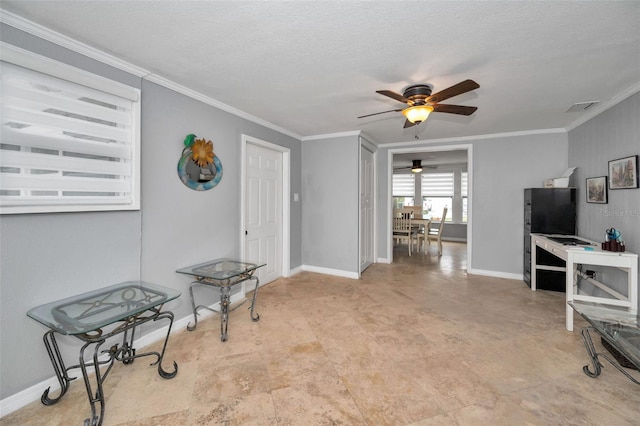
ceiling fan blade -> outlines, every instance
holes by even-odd
[[[434,112],[449,113],[463,115],[470,115],[474,113],[477,109],[477,107],[457,105],[441,104],[433,105]]]
[[[433,165],[419,165],[424,169],[437,169],[438,167],[439,166]],[[408,170],[413,168],[415,166],[409,166],[405,167],[397,167],[393,169],[394,171],[401,170]]]
[[[455,85],[441,91],[437,93],[433,94],[425,99],[425,102],[430,103],[437,103],[447,99],[470,91],[479,88],[479,84],[472,80],[468,79]]]
[[[409,120],[405,120],[404,126],[402,127],[406,128],[410,127],[415,126],[415,123],[410,122]]]
[[[358,119],[381,114],[392,112],[399,112],[403,110],[401,109],[396,109],[392,110],[380,112],[375,113],[361,116],[357,117]]]
[[[377,93],[381,94],[396,100],[400,102],[406,103],[410,103],[411,101],[403,96],[399,94],[389,90],[378,90]]]

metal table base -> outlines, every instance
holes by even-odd
[[[162,312],[160,306],[137,315],[126,318],[112,331],[104,333],[102,329],[97,329],[93,332],[73,335],[85,343],[80,350],[79,357],[79,364],[66,368],[55,337],[56,331],[52,330],[45,333],[43,337],[44,343],[61,388],[60,394],[56,397],[50,397],[50,388],[45,389],[40,401],[45,405],[52,405],[58,402],[67,392],[70,382],[77,378],[68,376],[68,370],[77,368],[81,369],[88,397],[91,407],[91,417],[84,420],[84,426],[98,426],[102,424],[105,410],[105,402],[103,385],[116,359],[126,365],[133,363],[136,358],[148,356],[155,356],[157,360],[149,365],[157,365],[158,373],[161,377],[168,379],[175,377],[178,371],[178,364],[173,361],[173,371],[167,371],[163,369],[162,362],[174,319],[173,313],[168,311]],[[168,318],[169,324],[161,352],[153,352],[137,353],[133,345],[136,327],[150,321],[156,321]],[[123,335],[121,347],[116,343],[108,349],[101,351],[101,347],[107,339],[122,333]],[[84,356],[85,352],[91,345],[95,345],[93,351],[92,361],[86,362]],[[95,391],[92,385],[90,372],[94,373]],[[107,353],[108,359],[100,361],[100,355]],[[101,374],[100,367],[107,365],[106,371]]]
[[[603,366],[599,361],[599,357],[601,356],[606,359],[609,363],[634,383],[640,385],[640,381],[637,380],[622,367],[617,361],[610,358],[606,353],[597,351],[594,345],[590,334],[590,330],[596,330],[592,327],[585,327],[581,329],[581,335],[593,369],[591,372],[590,365],[585,365],[583,368],[583,372],[588,376],[592,378],[598,377],[601,373]]]
[[[243,282],[252,280],[255,281],[255,287],[252,298],[250,307],[250,316],[253,322],[257,322],[260,318],[259,314],[255,313],[255,306],[257,298],[259,283],[258,277],[253,276],[254,270],[228,279],[217,279],[202,277],[197,277],[197,280],[192,282],[189,289],[194,318],[194,324],[187,324],[187,330],[192,331],[196,329],[198,321],[198,310],[205,309],[220,314],[221,328],[221,334],[220,338],[224,343],[228,338],[228,318],[229,312],[233,311],[246,303],[248,299],[244,300],[231,308],[230,296],[232,287]],[[193,287],[197,285],[211,287],[218,287],[220,291],[220,311],[204,305],[196,305],[193,291]]]

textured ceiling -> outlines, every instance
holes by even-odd
[[[362,129],[380,144],[413,140],[417,129],[422,140],[509,132],[567,128],[640,89],[640,1],[585,2],[571,1],[444,2],[426,1],[255,2],[237,1],[2,1],[1,8],[86,44],[303,137]],[[402,107],[400,103],[375,93],[382,88],[400,92],[409,84],[429,83],[436,92],[469,78],[479,82],[480,89],[451,99],[445,103],[478,106],[478,111],[470,117],[433,113],[427,122],[415,128],[403,129],[404,118],[397,112],[361,119],[356,116]],[[565,112],[575,102],[598,100],[602,102],[586,112]]]

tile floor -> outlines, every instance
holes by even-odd
[[[640,425],[640,389],[607,364],[600,378],[590,379],[581,370],[588,360],[578,332],[570,333],[564,329],[564,294],[543,291],[531,292],[522,281],[466,275],[465,245],[445,242],[444,255],[438,259],[432,246],[431,255],[406,257],[406,246],[395,249],[396,263],[371,265],[359,281],[304,272],[261,287],[257,307],[261,321],[251,322],[246,308],[231,313],[228,342],[220,342],[218,316],[204,318],[195,332],[179,331],[171,336],[165,362],[168,370],[173,359],[179,364],[179,374],[172,380],[163,379],[142,359],[129,366],[115,365],[106,382],[106,413],[103,425],[530,425]],[[70,392],[55,406],[46,407],[36,402],[1,419],[0,425],[81,425],[90,410],[82,384],[73,382]],[[585,323],[577,319],[577,329]]]

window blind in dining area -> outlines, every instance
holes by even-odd
[[[461,172],[461,196],[463,197],[467,197],[468,195],[468,172]]]
[[[392,178],[393,178],[392,182],[393,186],[392,191],[394,197],[414,197],[415,185],[415,174],[393,174]]]
[[[132,88],[123,91],[121,86],[117,91],[101,90],[86,84],[91,78],[85,79],[81,85],[73,81],[73,73],[69,74],[68,79],[9,63],[2,62],[2,123],[0,147],[0,213],[13,213],[139,209],[138,149],[139,139],[139,90]],[[104,88],[109,86],[102,77],[95,76]]]
[[[440,197],[452,197],[454,194],[454,178],[452,172],[446,172],[442,173],[422,173],[421,190],[423,196]]]

